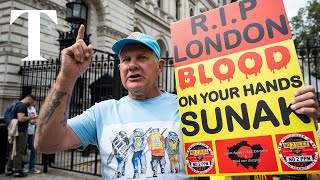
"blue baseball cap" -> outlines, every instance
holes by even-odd
[[[160,57],[160,47],[156,40],[152,37],[148,35],[138,32],[134,32],[131,34],[126,38],[120,40],[113,44],[112,49],[116,54],[120,55],[120,53],[123,47],[128,44],[131,43],[140,43],[145,45],[149,47],[156,55],[159,61]]]

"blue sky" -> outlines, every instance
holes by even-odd
[[[307,4],[308,0],[283,0],[286,11],[289,21],[290,21],[293,16],[297,15],[298,10],[302,7],[305,7]]]

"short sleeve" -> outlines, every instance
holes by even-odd
[[[82,146],[79,150],[83,150],[90,144],[96,145],[98,148],[97,135],[96,130],[97,132],[96,125],[95,106],[92,107],[84,112],[82,114],[68,120],[67,123],[78,137],[80,140],[82,144]]]
[[[15,108],[15,112],[16,112],[15,116],[16,116],[15,118],[17,118],[17,116],[18,113],[24,113],[27,117],[27,109],[26,105],[22,103],[18,103]]]

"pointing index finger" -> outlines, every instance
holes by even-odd
[[[84,39],[85,27],[83,24],[81,24],[79,30],[78,29],[78,34],[76,40],[77,41],[80,39]]]

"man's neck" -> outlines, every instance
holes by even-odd
[[[129,90],[128,96],[133,99],[138,100],[144,100],[154,98],[161,95],[163,92],[159,89],[157,88],[156,90],[149,93],[140,93],[130,92]]]
[[[27,101],[25,99],[21,99],[23,100],[19,101],[25,104],[27,104]]]

